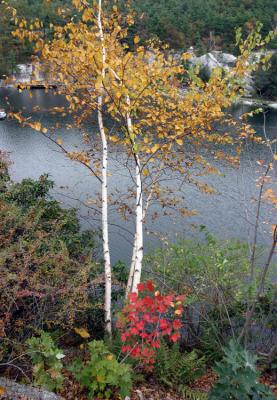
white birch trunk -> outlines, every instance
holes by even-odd
[[[129,293],[135,289],[137,285],[140,281],[142,267],[143,253],[143,224],[145,220],[146,214],[152,198],[153,193],[154,185],[158,180],[160,175],[161,169],[160,169],[152,183],[152,187],[148,196],[146,200],[144,208],[141,203],[141,211],[138,213],[142,215],[141,223],[138,223],[140,218],[137,218],[138,214],[137,210],[138,206],[136,206],[136,229],[134,237],[134,241],[133,248],[131,266],[126,289],[125,298],[127,299]],[[141,245],[141,251],[138,255],[138,249],[137,238],[140,231],[142,236]],[[140,269],[139,277],[137,277],[137,283],[133,284],[134,276],[135,269]],[[139,189],[137,186],[137,201],[139,194]],[[139,172],[141,178],[141,169]],[[141,191],[141,198],[142,196],[142,188]],[[139,157],[138,162],[139,164]],[[138,179],[137,182],[138,185]]]
[[[127,94],[127,104],[128,108],[126,117],[127,121],[128,133],[130,137],[132,143],[133,149],[132,149],[136,165],[136,214],[135,229],[133,249],[132,259],[130,269],[127,285],[126,292],[126,298],[130,292],[137,292],[137,285],[140,281],[142,265],[143,253],[143,217],[142,194],[142,187],[141,172],[139,156],[136,152],[134,148],[135,143],[134,138],[132,138],[133,133],[132,120],[130,114],[130,98]]]
[[[103,252],[104,261],[105,279],[105,303],[104,307],[105,311],[105,329],[110,336],[112,332],[111,313],[111,288],[112,284],[111,279],[111,268],[109,244],[108,229],[108,198],[107,179],[108,157],[108,145],[103,122],[103,115],[102,111],[103,103],[103,86],[98,97],[98,122],[102,143],[102,230]],[[101,0],[98,1],[98,27],[100,35],[102,55],[102,81],[105,77],[106,52],[101,18],[102,4]]]
[[[131,264],[129,273],[128,280],[126,288],[125,297],[127,299],[130,292],[131,292],[133,279],[135,267],[135,263],[137,251],[137,232],[135,232],[134,236],[134,240],[133,247]]]
[[[133,292],[137,292],[137,286],[140,282],[141,278],[142,267],[143,253],[143,212],[142,189],[142,181],[141,176],[140,161],[138,155],[136,158],[136,250],[133,275],[131,291]]]

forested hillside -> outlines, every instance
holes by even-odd
[[[277,0],[133,0],[135,6],[139,13],[143,12],[145,15],[139,26],[139,30],[144,30],[145,35],[156,34],[159,38],[168,42],[173,46],[182,48],[186,46],[192,45],[204,50],[211,48],[218,48],[228,50],[234,50],[234,32],[236,28],[241,27],[247,31],[252,29],[257,19],[263,23],[265,32],[272,29],[277,20]]]
[[[66,1],[56,0],[50,2],[46,0],[9,0],[6,2],[1,2],[0,5],[0,79],[3,74],[9,74],[14,69],[16,64],[27,61],[30,59],[32,52],[32,48],[29,42],[24,45],[12,36],[12,32],[14,29],[14,23],[12,19],[12,8],[16,8],[19,17],[24,16],[26,19],[31,20],[37,18],[45,22],[45,34],[47,34],[47,27],[51,23],[59,23],[59,17],[56,11],[58,7],[66,4]]]
[[[277,0],[133,0],[133,6],[137,13],[138,17],[136,22],[135,29],[144,39],[155,36],[168,43],[175,48],[186,48],[193,45],[201,52],[212,49],[222,49],[234,52],[234,32],[237,27],[242,27],[246,33],[251,30],[258,19],[264,24],[263,33],[266,33],[273,28],[277,20]],[[30,57],[32,47],[19,45],[11,35],[13,27],[11,20],[11,9],[8,12],[6,4],[0,4],[0,75],[11,72],[17,63],[24,62]],[[68,8],[72,2],[65,0],[55,0],[51,1],[43,0],[8,0],[9,5],[17,8],[19,16],[23,16],[28,19],[38,18],[45,22],[45,32],[47,36],[49,23],[58,23],[59,16],[56,11],[58,7]],[[120,0],[124,8],[125,1]]]

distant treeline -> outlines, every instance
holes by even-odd
[[[185,49],[192,45],[201,53],[213,49],[221,49],[235,53],[234,42],[234,32],[237,27],[242,27],[246,33],[254,27],[257,20],[262,21],[265,34],[277,24],[277,0],[132,0],[132,5],[138,16],[132,34],[138,34],[144,39],[154,36],[165,42],[169,43],[173,48]],[[17,63],[28,61],[33,49],[28,45],[19,44],[10,34],[14,28],[11,18],[11,12],[7,8],[7,4],[0,4],[0,76],[11,72]],[[17,8],[19,16],[23,16],[28,19],[38,18],[45,22],[45,36],[49,33],[48,27],[50,23],[59,23],[60,18],[57,12],[58,7],[66,8],[71,6],[71,0],[7,0],[8,5]],[[126,0],[117,0],[124,7]],[[276,40],[272,45],[277,48]]]
[[[57,12],[57,8],[64,6],[67,4],[71,4],[71,0],[8,0],[5,3],[0,1],[0,78],[13,72],[16,64],[29,61],[32,54],[32,48],[29,43],[24,45],[14,38],[11,34],[15,27],[12,17],[12,12],[11,7],[16,8],[18,16],[26,18],[27,20],[31,20],[37,18],[43,21],[45,25],[45,33],[47,36],[47,27],[51,23],[55,24],[60,22],[60,18]]]
[[[247,32],[254,28],[256,20],[262,22],[264,34],[276,26],[277,18],[277,0],[133,0],[134,7],[140,14],[144,13],[144,18],[138,22],[138,28],[145,36],[156,35],[162,40],[170,43],[173,47],[182,48],[193,45],[197,47],[200,51],[206,51],[212,49],[223,49],[229,51],[234,52],[234,33],[237,27],[242,27]]]

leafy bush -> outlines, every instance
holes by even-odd
[[[42,332],[40,337],[33,337],[27,340],[28,350],[28,354],[31,359],[33,367],[33,371],[34,383],[36,386],[44,388],[51,391],[61,388],[64,380],[64,375],[63,377],[62,370],[63,366],[61,360],[64,356],[61,350],[56,347],[49,333]]]
[[[1,150],[0,151],[0,193],[6,190],[8,184],[10,180],[10,177],[8,171],[8,166],[10,165],[10,161],[7,153]]]
[[[129,269],[128,265],[120,260],[116,262],[113,267],[113,273],[114,277],[119,281],[117,282],[121,282],[125,284],[126,284],[128,279]]]
[[[261,68],[255,72],[254,76],[254,80],[255,88],[258,94],[268,99],[273,100],[277,98],[277,53],[274,53],[271,58],[269,68],[265,70]]]
[[[123,398],[129,394],[132,382],[130,369],[128,365],[118,362],[103,341],[93,341],[88,344],[89,356],[88,361],[76,360],[70,369],[81,386],[89,390],[89,394],[91,398],[102,397],[106,399],[110,398],[114,391],[114,390],[119,391],[119,393]]]
[[[53,184],[47,176],[43,176],[37,181],[28,179],[18,183],[7,182],[0,192],[0,339],[2,343],[0,354],[3,363],[9,357],[21,351],[23,341],[37,333],[40,329],[68,328],[77,320],[86,318],[84,311],[88,311],[88,290],[89,274],[93,265],[91,259],[94,242],[93,234],[89,232],[81,233],[75,209],[63,210],[57,201],[49,199],[48,192]],[[1,167],[2,175],[7,172]]]
[[[219,287],[223,291],[224,297],[240,299],[244,298],[248,288],[245,284],[245,279],[249,271],[249,248],[247,243],[243,243],[236,241],[219,241],[205,229],[205,226],[200,229],[204,234],[204,242],[197,241],[181,240],[176,243],[169,244],[167,247],[159,249],[146,257],[145,261],[147,269],[163,275],[165,281],[171,282],[171,286],[176,292],[180,293],[188,288],[195,289],[194,294],[198,299],[201,298],[210,304],[217,304],[219,294],[215,287]]]
[[[151,366],[154,362],[155,349],[160,348],[160,339],[165,336],[172,342],[176,342],[180,337],[180,331],[181,325],[180,318],[183,313],[183,303],[186,296],[176,296],[173,294],[162,295],[159,291],[155,291],[152,281],[138,284],[138,293],[129,293],[129,301],[118,315],[117,326],[121,333],[121,338],[123,345],[121,350],[132,358],[137,360],[143,364]]]
[[[213,360],[222,358],[222,348],[231,337],[232,331],[239,334],[243,326],[247,305],[245,300],[255,294],[258,283],[258,273],[252,284],[249,284],[249,248],[248,244],[232,240],[226,241],[217,240],[202,226],[201,230],[204,235],[205,241],[195,241],[181,240],[158,250],[145,257],[146,270],[154,277],[162,290],[169,286],[177,293],[187,293],[185,314],[184,312],[183,323],[186,327],[186,331],[182,333],[182,341],[186,348],[198,346],[207,358]],[[271,295],[274,291],[269,276],[266,284],[264,293],[260,297],[253,318],[255,322],[255,330],[249,336],[250,343],[264,352],[269,352],[270,340],[274,341],[273,326],[273,316]],[[267,318],[266,325],[263,321]],[[258,330],[262,335],[257,335]],[[162,282],[166,282],[164,288]],[[269,320],[272,328],[269,328]],[[272,329],[272,335],[268,330]]]
[[[224,348],[225,355],[222,361],[217,363],[214,369],[219,378],[209,395],[209,400],[224,400],[228,399],[233,400],[274,400],[275,397],[268,387],[262,384],[258,383],[259,373],[256,368],[256,364],[257,358],[248,351],[238,344],[235,340],[231,340],[228,346]]]
[[[205,361],[204,357],[200,358],[195,350],[191,351],[192,352],[181,353],[177,344],[170,347],[164,342],[162,342],[161,346],[156,352],[154,371],[159,381],[171,387],[181,387],[191,382],[199,377],[204,373]]]

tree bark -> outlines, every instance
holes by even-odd
[[[100,93],[98,97],[98,122],[102,143],[102,230],[103,252],[105,276],[105,303],[104,307],[105,311],[105,329],[110,336],[112,332],[111,313],[111,288],[112,284],[111,279],[111,268],[109,244],[108,225],[108,194],[107,179],[108,157],[108,146],[107,139],[104,128],[102,108],[103,106],[103,85],[100,89]],[[105,48],[104,36],[101,17],[102,7],[102,1],[99,0],[98,5],[98,27],[100,36],[102,55],[102,69],[101,73],[103,82],[105,76],[106,50]]]
[[[131,292],[137,292],[137,286],[140,282],[141,278],[142,267],[143,253],[143,212],[142,189],[142,184],[140,162],[138,155],[136,158],[136,252],[135,256],[133,277]]]
[[[128,280],[126,288],[125,297],[127,299],[130,292],[131,292],[133,279],[134,275],[135,265],[136,256],[137,252],[137,233],[135,232],[134,236],[134,240],[133,247],[131,264],[129,273]]]
[[[136,166],[135,170],[136,178],[136,214],[135,229],[133,249],[132,259],[130,269],[127,285],[126,292],[126,298],[130,292],[137,292],[137,284],[140,283],[142,266],[143,252],[143,209],[142,192],[142,188],[141,169],[139,156],[135,148],[135,139],[133,136],[133,132],[132,121],[130,113],[130,107],[131,105],[130,98],[128,94],[126,99],[128,108],[126,116],[127,122],[128,133],[132,147],[132,150]]]

